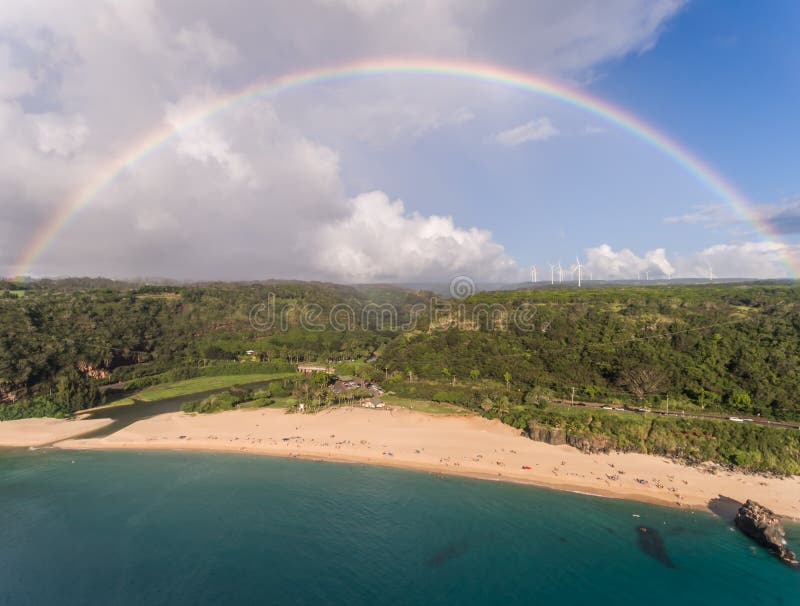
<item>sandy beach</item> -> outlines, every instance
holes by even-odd
[[[77,419],[72,420],[45,418],[32,418],[12,421],[0,421],[0,447],[37,447],[76,436],[103,427],[113,421],[106,419],[85,420]]]
[[[585,454],[569,446],[554,446],[529,440],[512,427],[478,417],[431,415],[405,409],[371,410],[356,408],[337,408],[314,415],[286,414],[280,409],[248,409],[208,415],[169,413],[135,423],[107,437],[94,439],[65,439],[67,429],[54,422],[49,425],[26,422],[26,426],[42,425],[37,434],[28,428],[29,443],[51,441],[43,436],[48,426],[63,439],[55,447],[70,449],[171,449],[237,452],[389,466],[494,480],[518,482],[691,509],[706,509],[709,501],[721,495],[740,501],[753,498],[783,516],[800,520],[800,478],[778,478],[734,473],[714,466],[690,467],[660,457],[635,454]],[[2,439],[4,424],[0,424],[0,444]]]

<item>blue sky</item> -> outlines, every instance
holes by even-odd
[[[485,83],[424,76],[384,76],[313,85],[283,95],[242,104],[181,132],[174,141],[132,168],[93,198],[27,270],[36,275],[164,276],[182,278],[309,278],[342,281],[439,281],[463,273],[488,282],[521,280],[533,262],[543,274],[548,262],[572,263],[577,253],[599,278],[633,277],[641,271],[700,277],[710,262],[721,277],[780,277],[788,274],[783,258],[799,254],[800,194],[797,142],[800,138],[800,43],[796,34],[800,5],[789,1],[763,3],[666,0],[487,1],[477,4],[448,0],[339,0],[275,1],[256,8],[244,0],[98,1],[77,16],[56,0],[8,0],[0,10],[0,154],[10,160],[0,167],[0,273],[9,274],[33,235],[85,182],[97,179],[109,158],[121,157],[144,132],[181,123],[194,109],[247,84],[310,68],[386,56],[481,61],[566,82],[638,115],[703,158],[758,206],[758,212],[785,232],[785,243],[765,242],[707,187],[658,150],[597,117],[542,97]]]
[[[353,152],[373,181],[427,213],[455,214],[463,223],[485,226],[524,264],[574,260],[575,254],[604,242],[641,252],[657,244],[682,255],[727,239],[729,231],[750,237],[750,226],[664,225],[664,219],[694,212],[698,206],[720,204],[714,193],[663,154],[597,118],[520,92],[513,104],[464,128],[416,140],[411,145],[386,148],[371,146]],[[794,2],[772,2],[769,12],[755,2],[704,2],[691,3],[666,25],[652,48],[600,65],[585,89],[635,113],[695,152],[756,204],[775,204],[799,194],[800,181],[798,141],[800,137],[800,41],[795,24],[800,23],[800,5]],[[507,149],[484,142],[487,134],[540,115],[550,116],[563,131],[561,137]],[[603,127],[603,133],[585,137],[581,129],[594,126]]]
[[[800,5],[790,0],[765,3],[701,1],[688,5],[666,29],[655,48],[645,54],[630,57],[610,67],[608,76],[592,87],[597,93],[631,107],[678,138],[714,164],[756,202],[773,202],[780,198],[797,194],[798,184],[796,139],[800,129],[800,78],[800,40],[797,35],[797,25],[800,21]]]

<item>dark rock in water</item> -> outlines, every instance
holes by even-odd
[[[656,529],[649,527],[638,527],[638,546],[645,554],[653,558],[669,568],[676,568],[668,555],[662,538],[660,534]]]
[[[739,509],[735,521],[736,526],[747,535],[762,545],[770,549],[782,562],[793,567],[799,566],[796,554],[785,546],[785,532],[779,517],[770,510],[751,500],[747,500],[745,504]]]
[[[469,544],[465,541],[460,541],[447,544],[444,547],[433,554],[425,561],[426,565],[430,567],[438,567],[457,557],[464,554],[469,548]]]

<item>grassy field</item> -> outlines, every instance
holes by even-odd
[[[274,398],[274,403],[265,407],[267,408],[283,408],[285,409],[295,405],[296,401],[294,397],[288,396],[286,397],[278,397]],[[248,402],[245,402],[239,405],[238,408],[257,408],[256,403],[252,401]]]
[[[388,405],[392,406],[405,408],[420,412],[432,414],[455,415],[465,416],[474,415],[474,412],[453,404],[441,402],[435,402],[428,400],[403,398],[403,397],[387,395],[382,398]]]
[[[175,382],[152,386],[113,402],[112,405],[118,405],[131,404],[134,400],[145,401],[151,401],[160,400],[172,397],[188,395],[218,389],[223,389],[237,385],[242,385],[259,382],[282,379],[294,376],[297,373],[289,372],[282,373],[266,373],[247,375],[228,375],[209,377],[199,377]]]

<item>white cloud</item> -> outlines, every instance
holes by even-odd
[[[594,273],[594,277],[600,279],[630,279],[646,272],[657,273],[665,275],[674,273],[675,269],[666,256],[665,248],[658,248],[647,252],[643,255],[639,256],[629,249],[623,249],[616,251],[608,244],[603,244],[597,247],[586,249],[586,266],[588,270]]]
[[[38,149],[44,153],[51,153],[63,156],[68,156],[76,152],[83,146],[88,134],[88,129],[83,115],[64,116],[52,113],[47,113],[35,117],[36,132]]]
[[[714,276],[720,278],[784,278],[790,273],[787,263],[787,257],[800,258],[800,246],[773,242],[739,242],[713,245],[694,253],[678,255],[668,259],[664,248],[658,248],[638,255],[629,249],[614,250],[608,243],[586,250],[586,269],[594,273],[594,277],[600,279],[631,279],[644,276],[648,271],[651,279],[670,275],[675,278],[704,278],[708,276],[710,264]]]
[[[377,191],[357,196],[349,202],[349,215],[326,226],[320,231],[317,262],[326,275],[334,275],[349,281],[432,279],[467,273],[476,280],[509,280],[520,279],[521,271],[500,245],[493,241],[490,232],[474,228],[466,229],[457,227],[451,217],[426,216],[406,211],[402,200],[390,201],[385,193]]]
[[[193,123],[188,126],[184,126],[185,120],[184,116],[193,114],[192,107],[200,105],[200,101],[194,97],[183,98],[179,103],[167,105],[166,114],[166,120],[176,128],[181,128],[178,137],[179,141],[177,147],[177,152],[205,164],[213,160],[223,167],[232,180],[245,181],[252,184],[255,180],[255,172],[251,164],[245,156],[232,150],[229,142],[222,133],[208,122]]]
[[[0,30],[9,43],[0,44],[0,213],[0,271],[8,269],[39,226],[87,184],[103,177],[109,163],[167,124],[179,124],[193,107],[237,86],[305,68],[367,57],[427,55],[496,62],[560,77],[580,79],[606,59],[646,48],[681,3],[669,0],[623,0],[526,3],[501,0],[380,2],[315,0],[303,4],[290,0],[255,3],[245,0],[176,2],[101,0],[83,5],[80,11],[60,0],[4,0],[0,5]],[[259,100],[235,107],[190,128],[133,164],[96,195],[33,269],[40,274],[161,275],[192,278],[223,278],[284,276],[350,279],[444,277],[458,271],[489,280],[516,276],[517,267],[487,230],[459,228],[457,218],[421,215],[379,193],[344,192],[342,148],[336,141],[355,139],[384,143],[413,140],[445,128],[466,124],[487,108],[505,107],[507,92],[488,86],[477,96],[474,83],[404,75],[372,82],[333,83],[296,90],[279,99]],[[516,136],[538,138],[554,135],[552,123],[535,121]]]
[[[547,117],[542,117],[527,122],[520,125],[498,133],[494,137],[495,141],[506,146],[515,146],[532,141],[545,141],[558,135],[559,131]]]
[[[708,264],[712,268],[714,276],[720,277],[739,278],[743,277],[776,278],[786,277],[789,272],[787,265],[787,257],[798,258],[800,247],[776,242],[743,242],[741,243],[719,244],[711,246],[691,257],[679,260],[679,271],[688,275],[702,277],[708,276]]]

